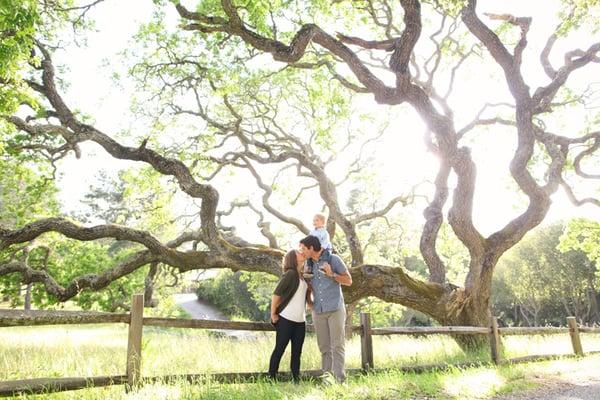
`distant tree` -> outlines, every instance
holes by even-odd
[[[231,317],[240,317],[256,321],[268,321],[270,317],[270,306],[272,287],[277,282],[275,277],[263,274],[252,274],[240,271],[234,273],[230,271],[222,271],[215,277],[200,281],[197,292],[199,298],[210,302],[227,315]]]
[[[22,79],[22,71],[24,67],[31,59],[31,52],[34,37],[39,19],[39,14],[36,0],[4,0],[0,6],[0,113],[6,114],[14,112],[22,101],[32,101],[27,84]]]
[[[0,157],[0,220],[5,228],[14,229],[40,219],[47,218],[59,212],[59,205],[56,198],[57,190],[50,176],[50,172],[33,172],[41,166],[31,163],[22,165],[22,160]],[[8,251],[0,252],[0,263],[4,264],[17,261],[22,263],[33,269],[46,269],[52,246],[46,238],[40,238],[13,247]],[[0,276],[0,296],[5,300],[9,300],[13,306],[23,305],[27,309],[31,308],[32,297],[32,284],[20,275],[4,275]],[[23,294],[23,285],[25,285],[25,293]]]
[[[599,323],[595,300],[600,293],[596,290],[598,279],[596,265],[581,250],[568,250],[562,253],[559,249],[560,238],[565,228],[563,224],[555,224],[550,226],[539,228],[515,247],[500,261],[494,283],[494,308],[498,311],[503,311],[504,315],[516,325],[536,326],[548,324],[565,324],[565,316],[575,316],[580,323]]]
[[[598,323],[600,323],[600,295],[599,291],[600,281],[600,222],[583,219],[574,219],[568,223],[567,228],[562,237],[559,247],[562,251],[582,251],[592,263],[588,264],[589,272],[586,276],[588,301],[589,303],[588,318],[592,318]],[[596,271],[594,276],[592,271]]]

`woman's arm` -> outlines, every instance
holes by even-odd
[[[290,286],[295,278],[291,271],[287,271],[281,278],[278,283],[276,287],[272,296],[271,303],[271,319],[274,324],[279,320],[279,316],[276,312],[277,308],[280,304],[282,299],[282,295],[283,295],[288,291]]]
[[[272,296],[271,303],[271,320],[273,323],[277,323],[279,316],[276,312],[277,306],[280,304],[281,300],[281,296],[273,294]]]

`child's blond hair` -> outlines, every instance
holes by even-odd
[[[320,213],[315,213],[314,217],[319,219],[320,220],[324,223],[326,222],[326,218],[325,214],[318,212]]]

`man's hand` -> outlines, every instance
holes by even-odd
[[[322,264],[322,265],[320,268],[323,273],[329,277],[333,277],[333,275],[334,275],[330,264],[326,262]]]
[[[276,324],[277,323],[279,319],[279,315],[277,314],[271,314],[271,320],[273,324]]]

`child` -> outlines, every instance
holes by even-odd
[[[325,227],[326,219],[325,215],[321,213],[316,213],[313,218],[313,223],[314,229],[309,232],[309,234],[318,238],[321,244],[321,248],[327,251],[332,252],[332,246],[329,235]]]
[[[309,232],[309,235],[317,237],[319,239],[323,253],[326,257],[331,254],[332,250],[332,246],[329,235],[325,227],[326,219],[325,215],[321,213],[316,213],[313,218],[313,223],[314,229]],[[306,263],[304,273],[306,277],[312,277],[313,272],[311,267]]]

